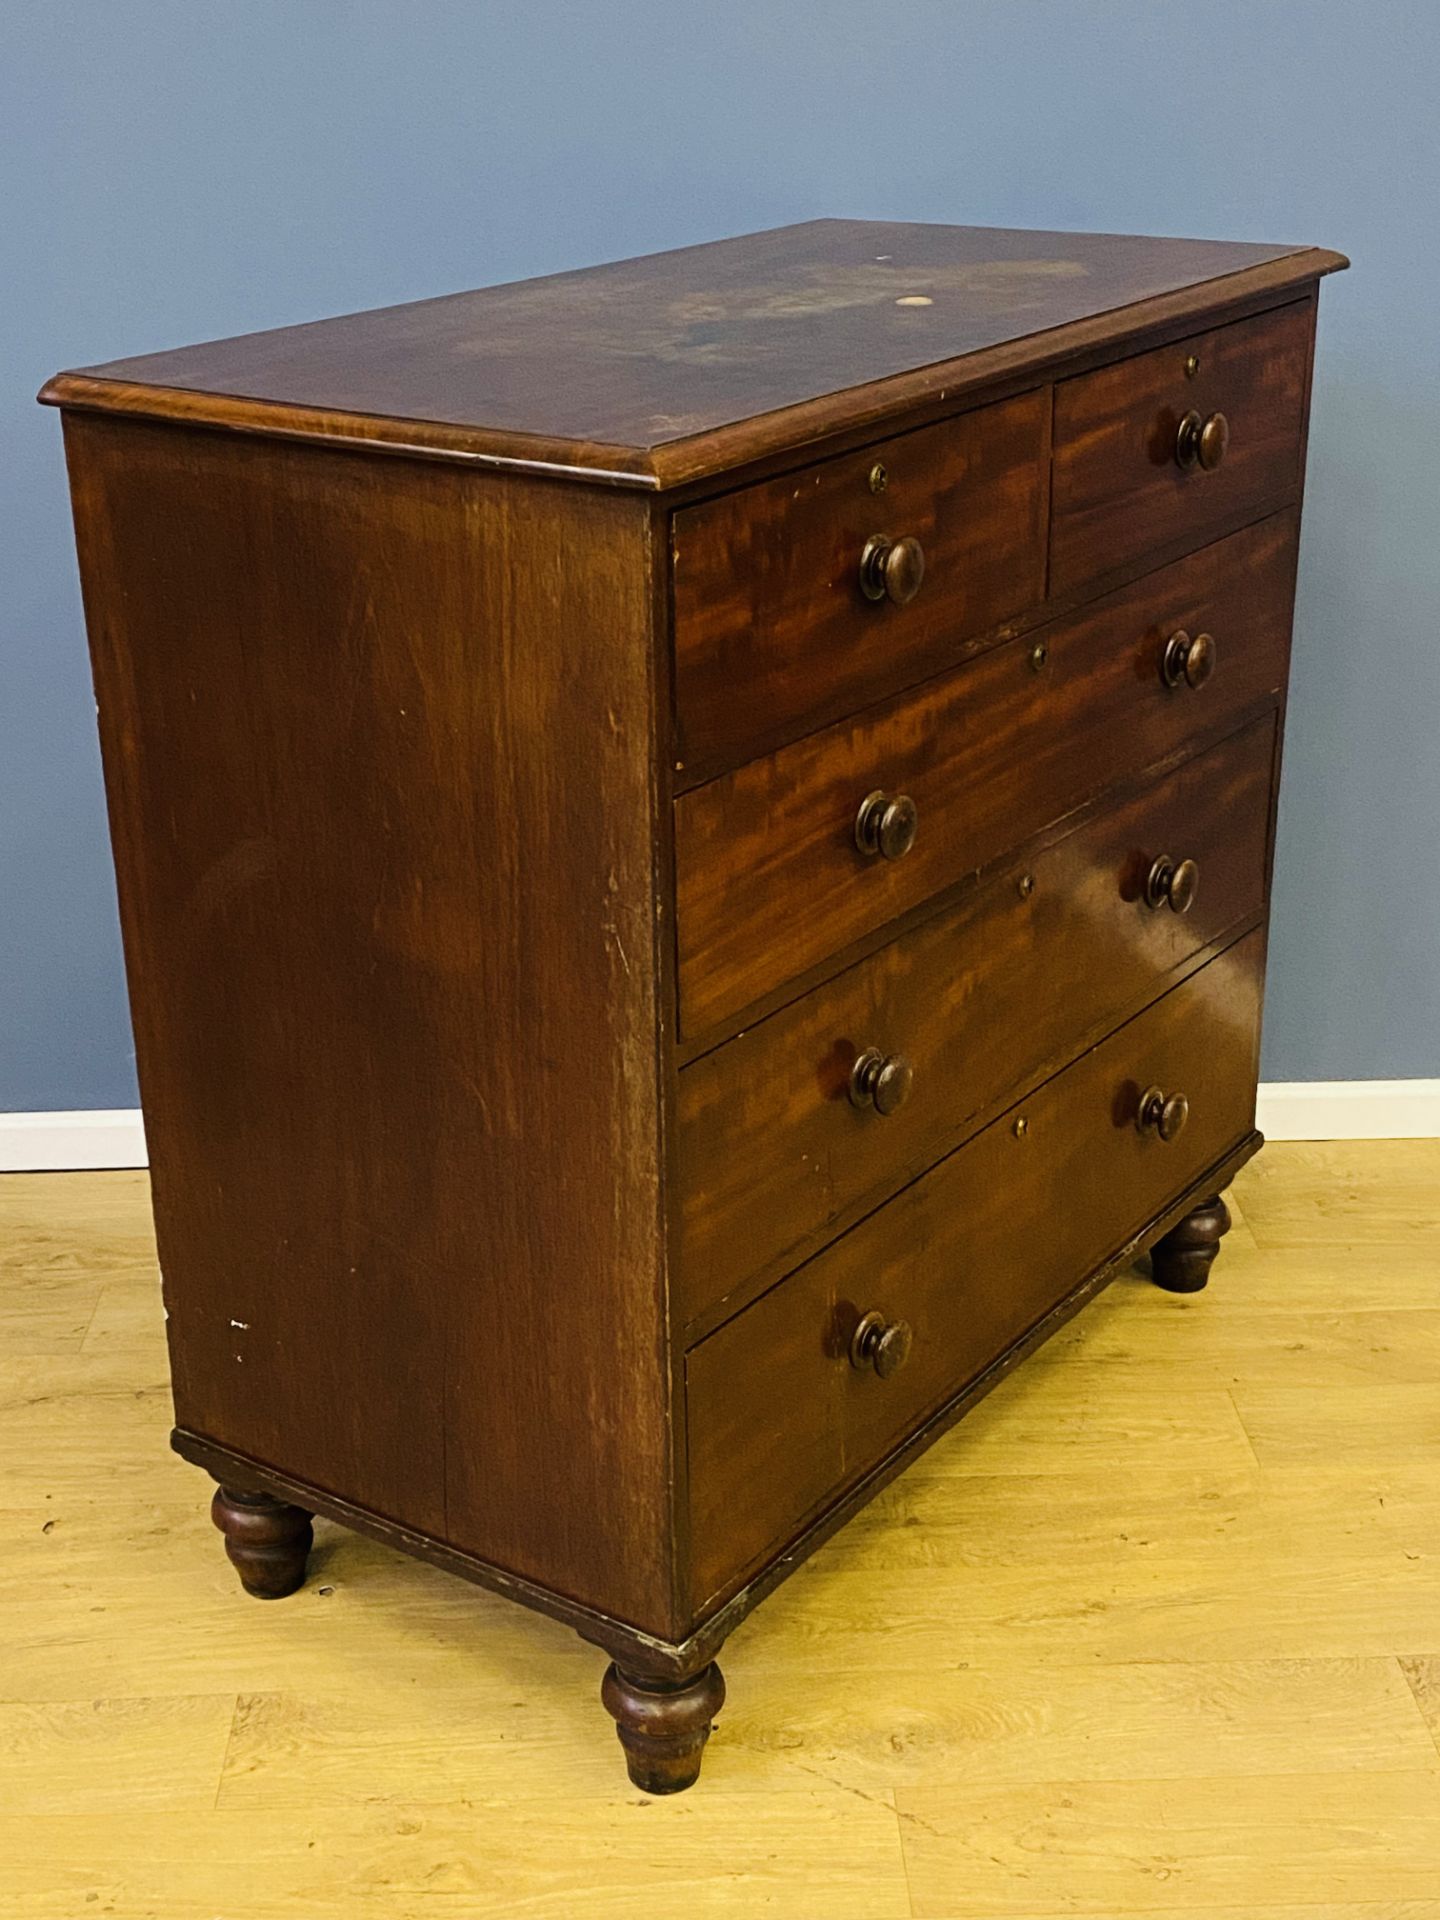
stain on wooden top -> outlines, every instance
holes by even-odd
[[[820,220],[675,251],[121,361],[56,376],[40,396],[57,404],[124,411],[309,438],[346,439],[653,487],[678,484],[857,423],[1014,374],[1027,365],[1229,301],[1297,288],[1346,262],[1314,248],[868,221]]]

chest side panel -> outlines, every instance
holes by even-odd
[[[67,429],[154,1186],[179,1425],[612,1614],[663,1629],[669,1615],[669,1375],[663,1320],[651,536],[645,506],[621,496],[183,430],[71,417]]]

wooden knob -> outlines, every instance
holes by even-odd
[[[1162,655],[1161,670],[1163,682],[1174,689],[1184,683],[1194,690],[1201,688],[1211,677],[1216,663],[1216,645],[1212,635],[1204,632],[1192,637],[1185,630],[1179,630],[1167,638]]]
[[[1221,464],[1228,446],[1229,427],[1226,415],[1217,411],[1207,417],[1192,409],[1182,417],[1177,430],[1175,452],[1176,461],[1182,469],[1191,470],[1197,467],[1212,472]]]
[[[918,824],[918,811],[912,798],[904,794],[890,796],[878,790],[865,797],[858,811],[855,824],[855,842],[860,851],[869,856],[878,854],[887,860],[895,860],[907,853],[914,845]]]
[[[1166,1142],[1173,1141],[1183,1130],[1189,1117],[1189,1102],[1183,1094],[1166,1095],[1159,1086],[1152,1086],[1142,1094],[1137,1113],[1137,1129],[1143,1134],[1153,1135]]]
[[[887,598],[896,605],[905,605],[915,597],[923,581],[925,566],[923,550],[918,540],[908,536],[896,539],[888,535],[873,535],[866,542],[861,556],[859,574],[861,589],[866,598],[876,602]]]
[[[1166,904],[1176,915],[1190,911],[1197,893],[1199,872],[1197,863],[1192,859],[1183,859],[1177,863],[1168,855],[1162,854],[1153,862],[1146,880],[1144,896],[1146,905],[1154,909]]]
[[[1230,432],[1227,417],[1218,411],[1209,416],[1203,424],[1199,438],[1198,457],[1201,468],[1211,472],[1220,465],[1227,451]]]
[[[852,1068],[849,1085],[849,1099],[858,1108],[868,1107],[884,1117],[892,1114],[906,1101],[912,1087],[914,1070],[911,1062],[902,1054],[885,1055],[879,1049],[869,1048],[860,1053]]]
[[[862,1371],[868,1366],[882,1379],[889,1377],[905,1364],[913,1344],[913,1333],[909,1324],[903,1320],[888,1322],[882,1312],[871,1310],[862,1316],[851,1339],[849,1356],[852,1366]]]

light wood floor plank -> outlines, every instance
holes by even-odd
[[[1288,1903],[1278,1906],[1269,1904],[1207,1905],[1203,1910],[1204,1920],[1440,1920],[1440,1898],[1429,1899],[1369,1902],[1338,1901]],[[1108,1910],[1106,1920],[1154,1920],[1157,1909],[1152,1905]],[[1072,1920],[1075,1908],[1007,1915],[1005,1920]],[[961,1920],[961,1916],[950,1914],[943,1920]],[[931,1920],[941,1920],[941,1916],[931,1916]]]
[[[1440,1751],[1440,1658],[1424,1658],[1402,1657],[1398,1663],[1430,1731],[1439,1753]]]
[[[1440,1852],[1440,1770],[1397,1774],[1356,1773],[1105,1782],[1052,1782],[1013,1787],[939,1785],[901,1788],[896,1795],[915,1914],[935,1920],[987,1920],[1054,1907],[1071,1914],[1111,1917],[1126,1908],[1208,1916],[1217,1904],[1240,1904],[1254,1891],[1274,1905],[1311,1900],[1321,1889],[1330,1901],[1433,1899]]]
[[[1436,1749],[1398,1663],[1392,1659],[1062,1666],[1005,1661],[986,1666],[935,1665],[924,1693],[898,1686],[895,1672],[883,1665],[819,1664],[812,1649],[811,1661],[766,1665],[764,1685],[747,1687],[745,1662],[739,1662],[721,1750],[733,1756],[729,1774],[781,1786],[808,1775],[877,1793],[910,1785],[1132,1779],[1310,1772],[1322,1762],[1334,1772],[1427,1770],[1437,1765]]]
[[[1251,1231],[1261,1249],[1313,1246],[1409,1247],[1433,1254],[1440,1251],[1440,1185],[1436,1174],[1440,1148],[1435,1140],[1295,1143],[1260,1154],[1237,1181]]]
[[[1437,1272],[1440,1266],[1433,1250],[1421,1245],[1318,1245],[1249,1250],[1234,1245],[1227,1237],[1214,1285],[1188,1302],[1214,1309],[1227,1323],[1247,1310],[1306,1313],[1377,1310],[1432,1311],[1437,1303]],[[1101,1298],[1107,1302],[1118,1293],[1114,1288]],[[1186,1296],[1174,1296],[1175,1304],[1187,1305]]]
[[[867,1661],[895,1673],[921,1677],[941,1663],[1039,1661],[1064,1665],[1128,1661],[1375,1658],[1407,1646],[1417,1653],[1440,1653],[1440,1560],[1395,1549],[1337,1559],[1325,1553],[1299,1563],[1279,1553],[1260,1563],[1218,1553],[1204,1562],[1186,1558],[1069,1571],[1058,1565],[1041,1577],[1034,1568],[999,1568],[982,1575],[901,1568],[888,1577],[830,1570],[822,1560],[796,1574],[770,1603],[770,1619],[746,1624],[732,1642],[730,1667],[738,1673],[742,1646],[752,1670],[769,1671],[793,1659],[838,1666]]]
[[[236,1711],[233,1695],[192,1697],[95,1699],[65,1703],[25,1704],[0,1702],[0,1805],[7,1814],[88,1813],[212,1809]]]
[[[1415,1283],[1409,1307],[1363,1308],[1358,1306],[1262,1309],[1250,1303],[1236,1309],[1222,1294],[1201,1308],[1167,1302],[1160,1310],[1142,1314],[1121,1301],[1079,1319],[1070,1338],[1051,1342],[1030,1364],[1040,1373],[1063,1374],[1068,1391],[1091,1390],[1098,1399],[1121,1383],[1152,1390],[1160,1379],[1170,1391],[1275,1385],[1304,1390],[1372,1384],[1440,1384],[1440,1286]],[[1224,1285],[1234,1285],[1234,1276],[1225,1273]]]
[[[907,1470],[910,1477],[928,1478],[952,1474],[1072,1474],[1078,1471],[1131,1471],[1138,1460],[1168,1466],[1202,1460],[1210,1467],[1240,1470],[1254,1465],[1254,1454],[1227,1387],[1183,1388],[1167,1392],[1161,1380],[1123,1380],[1103,1396],[1065,1373],[1029,1364],[1008,1377],[955,1428]]]
[[[99,1290],[82,1350],[89,1357],[122,1350],[151,1367],[164,1362],[164,1343],[156,1340],[156,1322],[162,1311],[159,1281],[153,1270],[143,1269],[131,1276],[111,1280]]]
[[[1236,1409],[1263,1467],[1312,1465],[1321,1472],[1342,1462],[1348,1474],[1389,1465],[1440,1464],[1440,1383],[1400,1383],[1330,1388],[1321,1394],[1305,1387],[1240,1383],[1232,1390]]]
[[[1234,1564],[1255,1565],[1334,1556],[1338,1563],[1359,1554],[1387,1554],[1396,1547],[1423,1552],[1440,1551],[1440,1477],[1421,1466],[1405,1470],[1319,1474],[1302,1468],[1210,1473],[1163,1467],[1116,1483],[1114,1474],[950,1476],[926,1480],[904,1475],[836,1537],[823,1558],[827,1568],[882,1577],[887,1568],[1015,1568],[1112,1569],[1142,1562],[1187,1561],[1198,1569],[1218,1555]]]
[[[472,1797],[449,1807],[394,1805],[348,1812],[331,1807],[199,1815],[0,1818],[0,1894],[10,1914],[77,1920],[92,1912],[119,1920],[435,1920],[433,1916],[629,1920],[642,1913],[698,1916],[794,1915],[807,1911],[840,1920],[907,1920],[909,1904],[893,1806],[832,1789],[761,1796],[694,1793],[664,1804],[621,1792],[612,1802],[510,1801]]]

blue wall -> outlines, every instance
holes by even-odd
[[[0,1108],[130,1105],[136,1096],[57,419],[32,394],[55,368],[577,265],[827,213],[1313,242],[1349,252],[1355,268],[1324,291],[1278,874],[1265,1072],[1282,1079],[1440,1074],[1440,456],[1439,140],[1432,88],[1440,65],[1440,6],[1384,0],[1095,0],[728,1],[720,6],[431,0],[53,0],[0,3]]]

